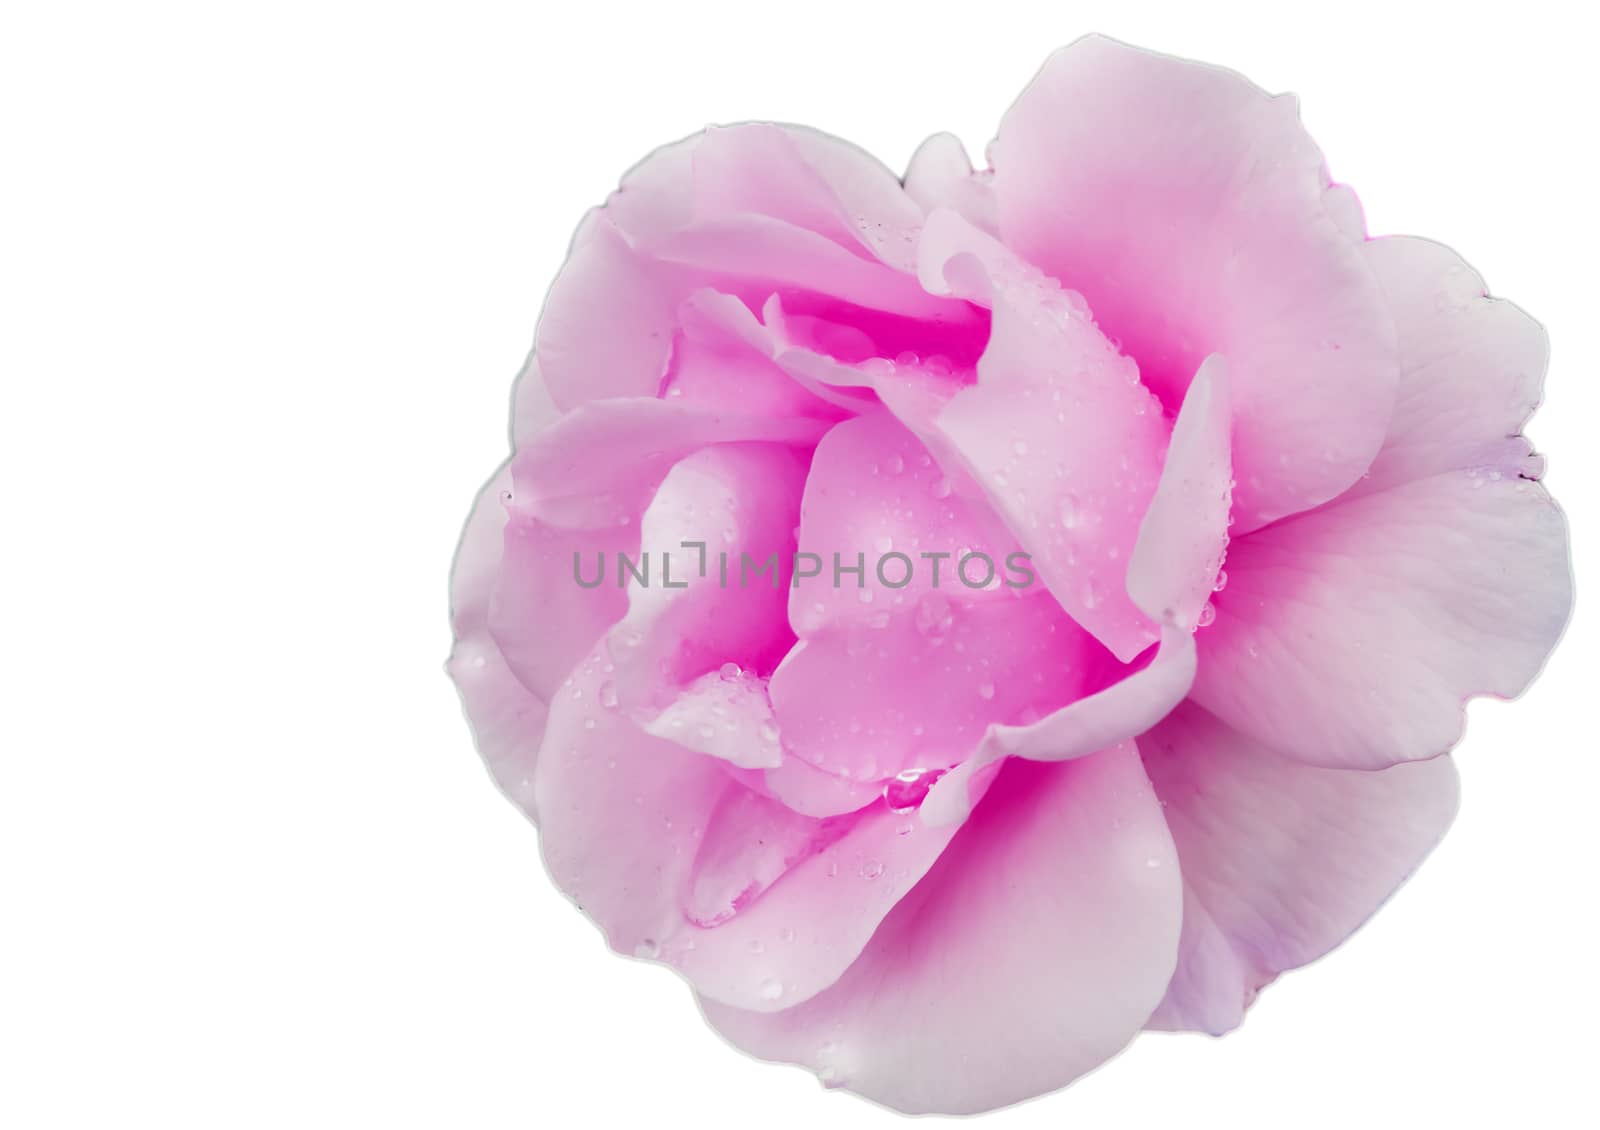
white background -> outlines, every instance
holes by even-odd
[[[1444,240],[1551,328],[1555,358],[1534,438],[1551,456],[1548,484],[1571,513],[1581,601],[1595,555],[1598,377],[1594,42],[1553,5],[1277,5],[1252,11],[1212,4],[750,3],[573,6],[7,3],[0,18],[0,474],[5,526],[0,836],[0,1124],[11,1127],[873,1126],[894,1116],[723,1046],[669,972],[617,957],[547,882],[530,828],[487,781],[446,677],[445,573],[468,500],[505,451],[509,387],[574,224],[643,153],[710,122],[762,118],[805,122],[855,140],[898,169],[926,134],[951,128],[977,152],[1050,49],[1091,30],[1236,67],[1271,89],[1294,89],[1337,177],[1358,187],[1374,233],[1415,232]],[[1596,975],[1596,621],[1583,607],[1543,679],[1519,704],[1477,703],[1460,757],[1465,793],[1460,823],[1414,883],[1337,955],[1268,989],[1241,1031],[1221,1040],[1155,1035],[1068,1091],[991,1117],[994,1127],[1595,1125]]]

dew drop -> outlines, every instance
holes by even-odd
[[[633,952],[636,957],[649,960],[653,960],[659,957],[660,947],[654,940],[647,938],[636,944]]]
[[[948,635],[954,620],[954,614],[949,600],[940,594],[929,592],[919,599],[915,617],[915,625],[920,635],[931,640],[941,640]]]
[[[868,880],[873,880],[880,876],[884,870],[884,866],[881,861],[873,860],[869,860],[863,864],[860,870],[861,877]]]
[[[1198,615],[1197,622],[1197,627],[1204,627],[1208,626],[1215,621],[1216,615],[1216,607],[1208,600],[1202,607]]]
[[[776,979],[770,978],[759,985],[759,995],[763,1000],[772,1001],[778,1000],[783,995],[784,989],[782,983]]]
[[[1223,591],[1227,584],[1228,580],[1228,573],[1224,570],[1219,570],[1216,577],[1213,587],[1213,591],[1218,592]]]
[[[915,811],[922,803],[931,787],[944,771],[916,767],[901,771],[885,784],[882,795],[887,807],[893,812],[901,814]]]
[[[618,693],[613,683],[607,682],[600,687],[598,694],[598,698],[601,705],[608,710],[617,708],[618,702]]]
[[[732,662],[727,662],[722,665],[719,670],[720,678],[725,681],[735,681],[739,679],[743,672],[739,664]]]

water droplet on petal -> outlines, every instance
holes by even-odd
[[[882,796],[888,808],[895,813],[906,813],[916,810],[922,803],[932,785],[942,776],[944,771],[918,767],[903,770],[885,784]]]
[[[659,957],[660,947],[654,940],[646,938],[638,943],[634,949],[634,955],[642,959],[653,960]]]
[[[1209,600],[1202,606],[1197,619],[1197,626],[1202,628],[1208,626],[1213,623],[1216,617],[1216,608]]]
[[[1227,584],[1228,580],[1228,573],[1224,570],[1219,570],[1216,577],[1213,587],[1213,591],[1218,592],[1223,591]]]
[[[722,665],[719,670],[719,674],[722,680],[727,681],[735,681],[739,679],[743,672],[739,664],[732,662],[727,662]]]
[[[949,600],[940,594],[933,592],[929,592],[919,599],[915,617],[915,625],[920,635],[931,640],[942,640],[949,632],[954,622],[954,614]]]
[[[778,999],[783,995],[784,989],[782,983],[776,979],[769,978],[759,986],[759,995],[763,1000],[774,1001]]]

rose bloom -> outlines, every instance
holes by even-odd
[[[1555,644],[1571,604],[1565,527],[1522,430],[1541,392],[1546,335],[1444,246],[1412,237],[1367,238],[1355,196],[1330,178],[1289,97],[1271,97],[1233,73],[1089,37],[1053,55],[1003,120],[982,172],[947,134],[924,143],[903,181],[851,145],[806,129],[757,124],[711,129],[650,155],[583,224],[538,322],[535,352],[516,389],[513,456],[479,497],[455,562],[451,667],[481,750],[502,789],[537,823],[549,873],[621,952],[670,966],[690,982],[710,1023],[735,1045],[906,1112],[977,1112],[1058,1088],[1112,1056],[1143,1028],[1227,1032],[1265,984],[1337,946],[1415,869],[1452,820],[1465,699],[1519,694]],[[1014,584],[958,562],[1024,562],[1035,583]]]

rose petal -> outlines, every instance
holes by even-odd
[[[1537,478],[1530,466],[1531,445],[1520,433],[1539,401],[1548,354],[1548,339],[1542,327],[1511,302],[1487,297],[1481,277],[1446,246],[1412,237],[1390,237],[1368,242],[1362,250],[1384,288],[1398,328],[1402,369],[1395,412],[1383,445],[1366,477],[1352,489],[1351,494],[1368,493],[1443,471],[1496,466],[1511,475],[1523,470]]]
[[[1217,623],[1199,633],[1200,664],[1192,696],[1207,710],[1270,747],[1314,764],[1369,769],[1435,756],[1452,748],[1462,734],[1465,700],[1476,694],[1515,697],[1536,674],[1566,623],[1571,597],[1565,521],[1538,485],[1491,469],[1440,474],[1331,506],[1237,539],[1230,548],[1228,588],[1216,596]]]
[[[990,342],[978,364],[978,385],[957,391],[939,411],[933,425],[948,446],[933,446],[936,456],[955,455],[1024,548],[1061,607],[1125,662],[1157,639],[1157,625],[1132,603],[1125,586],[1127,563],[1160,474],[1168,430],[1158,403],[1139,382],[1137,368],[1100,334],[1080,301],[1016,260],[1009,251],[946,211],[931,216],[924,234],[923,277],[948,280],[958,291],[993,304]]]
[[[756,1056],[805,1065],[825,1080],[907,1113],[968,1113],[1005,1105],[1063,1086],[1118,1051],[1142,1025],[1172,975],[1182,901],[1173,845],[1136,753],[1129,745],[1060,765],[1009,762],[967,826],[930,872],[884,920],[864,951],[832,988],[797,1006],[766,1014],[703,1001],[707,1017],[728,1039]]]
[[[998,225],[993,189],[988,176],[976,173],[961,141],[951,133],[939,133],[929,137],[913,154],[905,178],[905,192],[928,214],[942,207],[950,209],[981,230],[994,235]]]
[[[1221,1034],[1237,1026],[1258,990],[1281,973],[1320,958],[1366,921],[1419,865],[1445,832],[1457,808],[1456,770],[1448,757],[1373,772],[1316,768],[1276,755],[1189,702],[1165,719],[1137,743],[1177,845],[1184,884],[1185,912],[1177,973],[1150,1026]]]
[[[1229,433],[1231,421],[1227,373],[1222,357],[1208,357],[1190,385],[1175,423],[1160,481],[1141,524],[1127,573],[1127,589],[1135,604],[1164,619],[1169,616],[1180,626],[1192,629],[1215,588],[1227,546],[1232,483]]]
[[[700,450],[672,466],[642,517],[640,543],[647,583],[628,582],[628,612],[611,632],[612,652],[618,668],[617,690],[625,708],[651,715],[668,705],[681,686],[730,662],[750,670],[770,671],[792,642],[784,615],[787,598],[788,566],[806,463],[792,451],[777,444],[725,443]],[[767,575],[753,574],[748,562],[771,564]]]
[[[855,960],[884,915],[938,857],[955,829],[925,829],[880,803],[831,827],[768,807],[728,773],[722,762],[641,732],[623,710],[606,706],[611,663],[603,646],[591,654],[553,701],[546,736],[534,776],[545,860],[555,881],[602,927],[612,948],[672,964],[706,995],[747,1009],[775,1009],[801,1002],[833,982]],[[731,916],[713,926],[696,925],[689,915],[717,904],[717,892],[727,893]],[[765,840],[774,833],[782,840],[774,851]]]
[[[490,601],[501,560],[506,512],[502,498],[511,486],[509,467],[503,467],[479,493],[458,548],[451,577],[451,620],[456,639],[446,667],[458,690],[481,757],[502,792],[533,819],[532,773],[544,730],[546,703],[515,678],[488,628]]]
[[[772,676],[771,691],[777,720],[787,745],[799,758],[853,781],[883,780],[905,770],[943,769],[968,758],[990,725],[1036,717],[1075,699],[1104,651],[1046,599],[951,600],[930,590],[914,608],[886,612],[883,624],[835,625],[799,643]]]
[[[1161,643],[1147,665],[1026,725],[991,725],[976,751],[950,771],[938,804],[931,802],[922,806],[921,817],[929,823],[944,824],[965,819],[989,768],[1010,756],[1043,761],[1069,760],[1116,745],[1146,730],[1185,698],[1192,684],[1196,668],[1196,648],[1190,631],[1168,623],[1163,626]]]
[[[551,525],[578,529],[630,524],[642,512],[671,466],[706,446],[755,440],[809,447],[827,430],[828,421],[804,418],[782,418],[720,409],[715,406],[643,397],[598,401],[569,412],[519,450],[512,464],[516,508]]]
[[[1085,296],[1101,328],[1138,362],[1142,379],[1173,407],[1205,355],[1218,351],[1229,359],[1233,393],[1239,529],[1245,531],[1334,498],[1363,473],[1377,451],[1389,419],[1397,377],[1394,331],[1381,292],[1356,242],[1339,227],[1323,198],[1330,187],[1321,154],[1299,123],[1293,98],[1272,98],[1233,72],[1131,48],[1093,35],[1055,53],[1006,116],[991,152],[1001,236],[1021,256]]]

